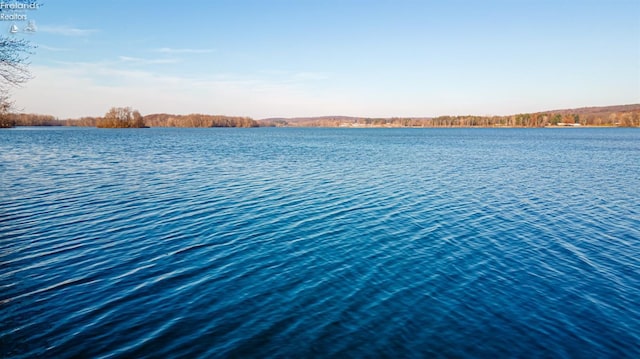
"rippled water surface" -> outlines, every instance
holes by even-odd
[[[624,129],[158,129],[124,130],[22,128],[0,131],[0,357],[30,358],[35,357],[480,357],[640,357],[640,130]]]

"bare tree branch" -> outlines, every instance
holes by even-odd
[[[10,87],[22,84],[31,78],[28,68],[29,63],[28,60],[29,55],[32,54],[33,45],[28,41],[24,39],[15,39],[8,37],[0,37],[0,92],[6,93]]]
[[[30,42],[25,39],[19,38],[12,36],[0,36],[0,127],[9,127],[10,123],[7,119],[7,115],[13,110],[13,103],[9,97],[9,92],[12,87],[19,86],[32,78],[28,68],[29,64],[28,59],[33,52],[34,47]],[[34,1],[26,0],[14,0],[15,3],[31,3]]]

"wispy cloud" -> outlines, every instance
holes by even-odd
[[[177,59],[168,58],[158,59],[148,59],[140,58],[125,56],[119,56],[120,61],[128,63],[137,64],[147,65],[158,64],[167,64],[176,63],[180,61]]]
[[[35,76],[34,80],[29,82],[29,87],[16,92],[14,96],[17,104],[31,112],[50,113],[62,118],[103,114],[110,106],[123,105],[130,105],[138,109],[143,113],[218,113],[234,115],[248,115],[257,118],[306,113],[304,108],[326,108],[329,103],[316,94],[310,94],[298,84],[243,74],[214,74],[194,76],[173,75],[147,68],[129,68],[126,61],[134,61],[138,59],[125,57],[115,61],[59,63],[55,67],[45,66],[32,66],[32,71]],[[292,113],[282,113],[283,107]]]
[[[37,45],[38,49],[41,49],[53,52],[63,52],[70,51],[70,49],[68,48],[63,48],[55,47],[39,44]]]
[[[258,72],[268,78],[284,82],[291,83],[298,83],[305,82],[326,80],[330,78],[329,74],[322,72],[300,71],[296,71],[276,70],[273,69],[269,70],[263,70]]]
[[[65,36],[87,36],[98,31],[97,29],[84,29],[67,26],[50,26],[42,25],[44,26],[39,26],[38,31],[41,32],[55,34]]]
[[[293,79],[297,81],[308,81],[325,80],[329,78],[328,74],[323,73],[313,72],[298,72],[293,75]]]
[[[165,47],[161,48],[158,48],[153,51],[168,54],[200,54],[211,53],[215,51],[214,49],[201,49],[179,48],[172,48]]]

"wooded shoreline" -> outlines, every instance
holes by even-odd
[[[454,128],[458,127],[471,128],[542,128],[546,127],[559,128],[594,127],[640,127],[640,104],[583,108],[519,114],[504,116],[473,116],[405,117],[380,118],[335,116],[284,118],[272,118],[256,120],[249,117],[197,114],[182,115],[166,114],[153,114],[141,116],[138,111],[127,108],[113,108],[102,117],[84,117],[77,119],[58,119],[51,115],[29,114],[7,114],[0,117],[0,127],[31,126],[66,126],[123,128],[144,127],[178,127],[191,128],[214,127],[325,127],[348,128]]]

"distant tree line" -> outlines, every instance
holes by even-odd
[[[60,121],[58,121],[55,117],[50,115],[32,114],[21,114],[11,113],[4,116],[4,120],[9,124],[5,127],[24,126],[60,126],[64,124]]]
[[[564,125],[601,126],[640,127],[640,110],[634,110],[636,111],[624,112],[581,114],[573,113],[531,113],[519,114],[508,116],[443,116],[424,121],[421,125],[429,127],[540,127]]]
[[[593,126],[640,127],[640,108],[631,111],[615,112],[573,113],[529,113],[506,116],[443,116],[432,118],[403,118],[399,117],[389,118],[349,118],[331,117],[265,120],[261,125],[276,127],[282,127],[286,126],[293,127],[424,127],[429,128],[452,127],[518,127],[529,128],[570,125]]]
[[[60,120],[51,115],[29,114],[9,114],[5,117],[1,117],[0,121],[7,123],[5,127],[22,126],[66,126],[112,128],[168,127],[239,127],[246,128],[259,126],[258,122],[248,117],[238,117],[215,115],[192,114],[188,115],[156,114],[141,116],[139,112],[129,107],[119,108],[113,107],[102,117],[84,117],[77,119],[70,119]]]
[[[259,126],[258,122],[248,117],[238,117],[215,115],[196,114],[184,115],[160,114],[154,114],[143,117],[147,125],[153,127],[239,127],[246,128]]]
[[[283,119],[282,118],[256,121],[248,117],[237,117],[216,115],[194,114],[187,115],[157,114],[141,116],[139,112],[128,107],[111,109],[102,117],[84,117],[77,119],[60,120],[50,115],[10,113],[0,117],[0,127],[27,126],[72,126],[95,127],[122,127],[126,128],[145,127],[253,127],[263,126],[268,127],[429,127],[538,127],[566,125],[628,127],[640,127],[640,105],[632,107],[628,106],[617,106],[613,108],[595,108],[578,112],[565,110],[543,113],[529,113],[506,116],[443,116],[432,118],[407,118],[397,117],[389,118],[327,117]]]
[[[68,119],[60,121],[64,126],[83,127],[97,127],[98,122],[103,119],[101,118],[103,117],[92,117],[88,116],[86,117],[82,117],[78,119]]]

